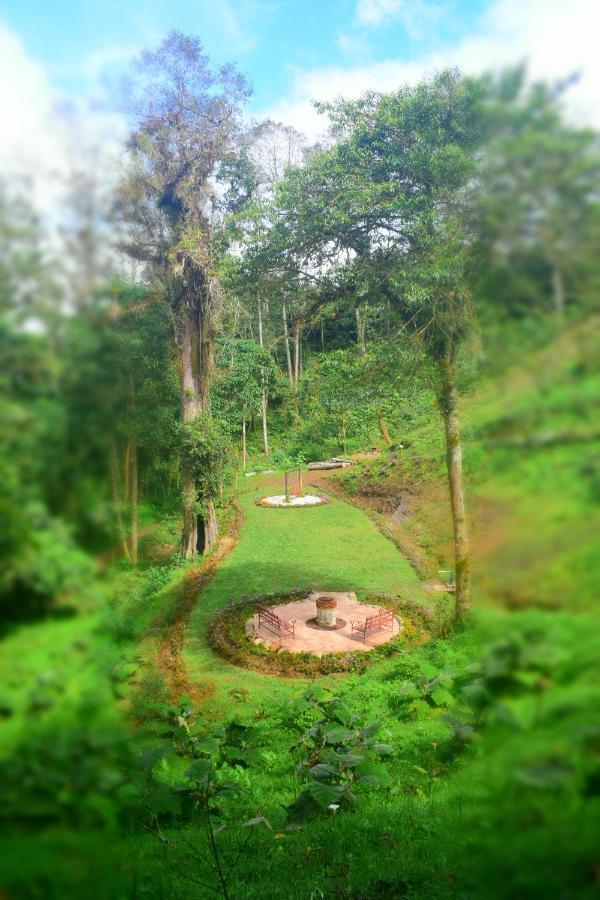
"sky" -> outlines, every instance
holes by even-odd
[[[116,85],[132,58],[142,48],[155,46],[173,28],[198,36],[215,63],[235,62],[255,88],[248,109],[249,118],[269,116],[297,127],[313,139],[324,129],[311,100],[357,95],[368,89],[391,90],[450,64],[471,73],[527,60],[533,77],[556,79],[578,73],[580,78],[569,94],[569,113],[577,120],[600,127],[600,55],[596,47],[600,23],[600,0],[176,0],[102,0],[0,0],[0,178],[27,174],[39,203],[52,203],[52,185],[72,150],[69,129],[57,112],[71,106],[94,111],[86,117],[90,129],[101,130],[107,146],[116,142],[122,122],[115,110]]]

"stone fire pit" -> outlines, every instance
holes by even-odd
[[[322,628],[336,628],[336,619],[337,599],[330,596],[321,596],[316,599],[317,614],[316,617],[316,624]]]
[[[273,650],[284,649],[292,653],[308,652],[320,657],[323,653],[358,651],[366,652],[397,637],[402,629],[402,623],[398,616],[394,619],[393,628],[370,632],[366,638],[359,634],[352,633],[351,621],[364,621],[367,616],[376,614],[380,607],[358,602],[355,592],[331,591],[312,591],[302,600],[296,600],[275,606],[274,610],[278,616],[287,621],[295,621],[294,635],[284,631],[279,634],[259,625],[257,613],[247,621],[245,628],[248,639]]]

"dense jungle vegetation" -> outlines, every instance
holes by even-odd
[[[568,123],[561,108],[566,85],[530,84],[523,69],[472,78],[448,70],[392,93],[324,107],[332,126],[328,141],[312,147],[295,130],[270,121],[247,125],[241,113],[250,88],[234,67],[214,68],[196,40],[174,32],[131,71],[126,171],[106,208],[90,206],[91,186],[71,197],[65,245],[59,252],[30,208],[5,185],[0,196],[0,375],[2,493],[0,706],[1,892],[6,898],[503,898],[597,897],[600,768],[597,661],[600,506],[598,319],[599,135]],[[351,591],[401,612],[405,627],[400,637],[366,654],[276,654],[246,641],[242,625],[258,601],[303,596],[312,588]],[[265,510],[256,500],[283,491],[283,472],[295,466],[331,502],[313,509]],[[305,470],[308,462],[344,457],[354,465],[329,472]],[[112,265],[99,264],[110,239]]]

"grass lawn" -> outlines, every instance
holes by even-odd
[[[206,641],[206,630],[217,609],[245,595],[287,591],[293,588],[341,590],[355,590],[360,600],[372,592],[394,592],[419,586],[419,579],[407,561],[362,511],[336,498],[321,506],[301,509],[266,509],[255,504],[257,499],[280,491],[282,475],[253,479],[240,499],[244,518],[240,542],[221,565],[214,579],[203,592],[194,610],[188,630],[185,651],[186,664],[192,679],[205,687],[210,697],[208,708],[216,715],[226,707],[228,715],[235,714],[235,698],[229,694],[242,685],[250,693],[245,703],[269,697],[276,703],[289,694],[290,686],[299,683],[237,668],[215,656]]]

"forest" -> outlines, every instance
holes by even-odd
[[[80,160],[65,193],[60,234],[0,172],[0,448],[2,535],[0,546],[0,893],[3,898],[282,898],[291,899],[596,898],[599,889],[600,763],[597,660],[600,508],[599,349],[600,136],[564,112],[571,84],[533,80],[524,65],[472,76],[446,68],[396,90],[318,104],[326,135],[315,144],[290,125],[245,114],[252,87],[236,64],[216,65],[198,38],[174,31],[131,63],[122,101],[127,130],[117,178]],[[348,619],[325,618],[335,601]]]

